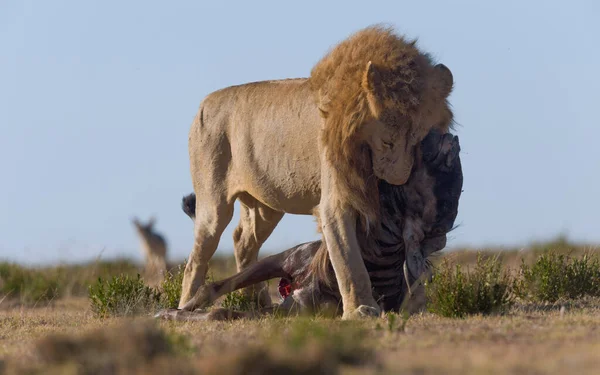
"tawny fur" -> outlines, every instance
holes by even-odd
[[[316,102],[325,120],[320,140],[330,162],[336,166],[335,172],[342,183],[338,188],[339,199],[350,204],[374,226],[377,219],[378,207],[377,181],[374,177],[369,148],[358,141],[360,127],[377,118],[390,127],[402,126],[412,145],[418,144],[432,127],[436,127],[445,134],[451,127],[453,116],[446,99],[452,88],[452,82],[440,82],[440,76],[434,67],[431,58],[417,49],[415,41],[408,41],[394,33],[392,28],[376,26],[361,30],[339,44],[312,69],[309,83],[316,96]],[[371,80],[364,68],[370,64],[373,68]]]
[[[373,294],[383,311],[399,311],[414,312],[424,307],[425,299],[422,281],[412,276],[416,273],[401,265],[409,258],[419,258],[424,271],[418,270],[418,274],[429,274],[429,257],[446,246],[446,233],[452,230],[457,213],[463,179],[459,154],[460,148],[458,137],[433,131],[420,144],[421,154],[407,183],[402,186],[395,186],[380,182],[380,193],[381,205],[379,226],[368,235],[364,227],[357,226],[357,233],[361,246],[369,246],[377,249],[377,256],[364,259],[373,285]],[[249,312],[237,312],[226,309],[213,310],[207,313],[168,309],[160,312],[156,317],[179,320],[223,320],[243,318],[255,318],[275,310],[284,314],[299,312],[322,313],[332,308],[334,315],[339,312],[340,295],[331,267],[325,277],[313,273],[310,265],[319,248],[324,245],[323,241],[315,241],[296,246],[281,253],[264,258],[236,275],[201,287],[195,298],[202,301],[204,307],[226,294],[238,289],[277,277],[281,277],[280,292],[284,300],[280,305]],[[196,205],[195,195],[191,194],[183,198],[182,205],[184,212],[193,219]]]
[[[310,78],[259,82],[225,88],[206,96],[190,129],[189,146],[192,179],[196,196],[195,244],[185,269],[180,306],[194,307],[186,304],[204,282],[209,261],[218,245],[221,234],[231,219],[235,200],[241,203],[240,222],[234,232],[234,247],[239,271],[256,261],[259,250],[285,213],[302,214],[317,214],[344,303],[344,317],[349,319],[356,310],[360,316],[365,306],[377,313],[377,305],[371,294],[370,282],[361,257],[361,249],[356,237],[356,220],[360,218],[369,227],[377,220],[377,180],[382,179],[397,186],[409,178],[417,145],[434,126],[446,132],[452,117],[446,99],[452,88],[452,74],[443,66],[433,64],[428,56],[418,51],[413,42],[406,42],[388,29],[373,27],[361,31],[338,45],[314,69]]]

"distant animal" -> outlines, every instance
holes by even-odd
[[[137,217],[133,217],[132,222],[139,237],[141,242],[141,247],[145,257],[146,276],[148,280],[153,280],[153,283],[158,283],[164,276],[167,266],[166,262],[167,244],[163,236],[154,230],[154,226],[156,221],[153,217],[149,219],[147,223],[142,223]]]
[[[416,148],[432,128],[446,134],[452,123],[452,114],[447,101],[453,85],[452,72],[442,64],[435,64],[429,55],[417,49],[415,41],[408,41],[388,28],[373,26],[359,31],[334,47],[313,69],[309,78],[258,82],[225,88],[209,94],[202,102],[189,132],[189,148],[191,175],[196,199],[195,241],[184,272],[180,309],[191,310],[206,302],[194,297],[205,281],[209,261],[217,248],[221,235],[231,220],[236,199],[241,203],[240,221],[234,232],[234,246],[238,272],[257,262],[259,249],[286,213],[316,216],[326,245],[320,248],[328,254],[343,303],[343,319],[378,316],[381,310],[372,294],[372,283],[362,258],[372,258],[371,249],[360,245],[356,234],[358,224],[369,230],[380,226],[379,191],[381,180],[393,185],[405,185],[412,171]],[[424,270],[422,263],[408,258],[408,269],[418,277]],[[258,298],[262,305],[270,305],[269,293],[261,293]]]
[[[421,143],[421,156],[417,161],[408,182],[402,186],[393,186],[381,180],[379,192],[381,204],[379,227],[369,230],[359,225],[357,233],[361,246],[367,246],[373,249],[371,257],[364,259],[373,289],[372,293],[382,310],[398,312],[403,304],[411,312],[424,305],[423,286],[408,266],[410,257],[417,259],[413,263],[423,263],[422,267],[429,269],[428,257],[446,246],[446,234],[453,228],[463,184],[462,169],[459,156],[460,147],[458,138],[450,134],[443,135],[434,130]],[[279,254],[267,257],[229,278],[202,286],[189,303],[202,308],[229,292],[277,277],[281,278],[279,290],[284,302],[277,306],[263,308],[257,311],[245,312],[217,309],[207,313],[173,309],[160,312],[156,317],[179,320],[211,320],[251,318],[275,311],[287,313],[332,311],[335,315],[340,312],[341,295],[335,280],[332,267],[327,257],[318,259],[319,254],[327,254],[319,249],[326,244],[322,241],[314,241],[296,246]],[[194,220],[195,194],[183,198],[183,211]]]

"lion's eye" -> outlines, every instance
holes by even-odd
[[[387,148],[392,149],[393,147],[393,143],[389,142],[383,141],[383,145]]]

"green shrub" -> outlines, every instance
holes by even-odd
[[[573,299],[585,296],[600,296],[600,261],[597,255],[586,254],[580,258],[573,258],[567,255],[558,253],[553,250],[539,256],[531,267],[522,262],[521,269],[522,280],[521,278],[518,290],[521,298],[547,302],[555,302],[561,299]]]
[[[52,275],[39,269],[28,269],[12,263],[0,263],[0,293],[11,298],[17,298],[26,303],[36,303],[42,301],[48,301],[54,298],[58,295],[59,283],[56,275]]]
[[[48,267],[24,267],[16,264],[4,262],[0,262],[0,294],[10,300],[16,300],[24,304],[34,304],[40,302],[46,302],[56,298],[87,295],[90,285],[96,281],[99,276],[105,279],[124,273],[133,275],[137,274],[137,269],[133,263],[127,260],[116,260],[77,265],[63,265]]]
[[[99,277],[106,279],[123,274],[127,274],[135,276],[139,271],[135,264],[128,260],[124,259],[119,259],[110,261],[101,261],[72,265],[61,265],[44,269],[43,270],[46,274],[53,275],[59,284],[58,297],[83,296],[87,296],[90,285],[96,282]]]
[[[185,263],[175,269],[168,271],[160,285],[156,288],[146,285],[143,279],[138,273],[136,277],[125,274],[114,276],[106,280],[100,277],[94,284],[90,286],[88,294],[93,311],[100,317],[129,315],[136,314],[152,313],[159,309],[168,308],[177,308],[179,304],[185,267]]]
[[[447,317],[463,317],[473,314],[488,314],[496,312],[502,312],[512,304],[514,280],[507,271],[503,269],[502,264],[497,257],[485,259],[479,254],[475,269],[463,271],[460,265],[453,266],[448,260],[444,260],[435,271],[431,281],[426,283],[426,292],[428,303],[427,307],[430,312]]]
[[[221,304],[223,308],[229,309],[237,311],[253,311],[258,309],[255,298],[250,298],[243,290],[239,290],[228,293],[224,298]]]
[[[123,275],[117,276],[105,281],[101,278],[94,284],[89,287],[89,296],[93,312],[100,317],[132,315],[143,313],[152,312],[160,307],[161,293],[145,285],[142,279],[138,273],[137,277],[132,277],[128,275]]]
[[[180,265],[176,270],[172,270],[166,273],[165,277],[163,281],[160,286],[161,294],[161,307],[166,308],[176,308],[178,307],[181,296],[183,278],[185,265]]]
[[[567,271],[567,293],[570,298],[578,298],[586,295],[593,296],[600,296],[600,261],[597,255],[586,254],[580,258],[575,258],[568,264]]]

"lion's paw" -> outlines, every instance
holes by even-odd
[[[353,311],[343,314],[342,320],[355,320],[373,318],[377,318],[381,316],[381,311],[379,307],[375,307],[366,305],[361,305]]]
[[[201,285],[198,289],[194,296],[190,300],[185,303],[180,303],[179,309],[187,311],[192,311],[196,309],[201,309],[209,306],[213,302],[213,297],[214,293],[213,289],[211,285]]]

